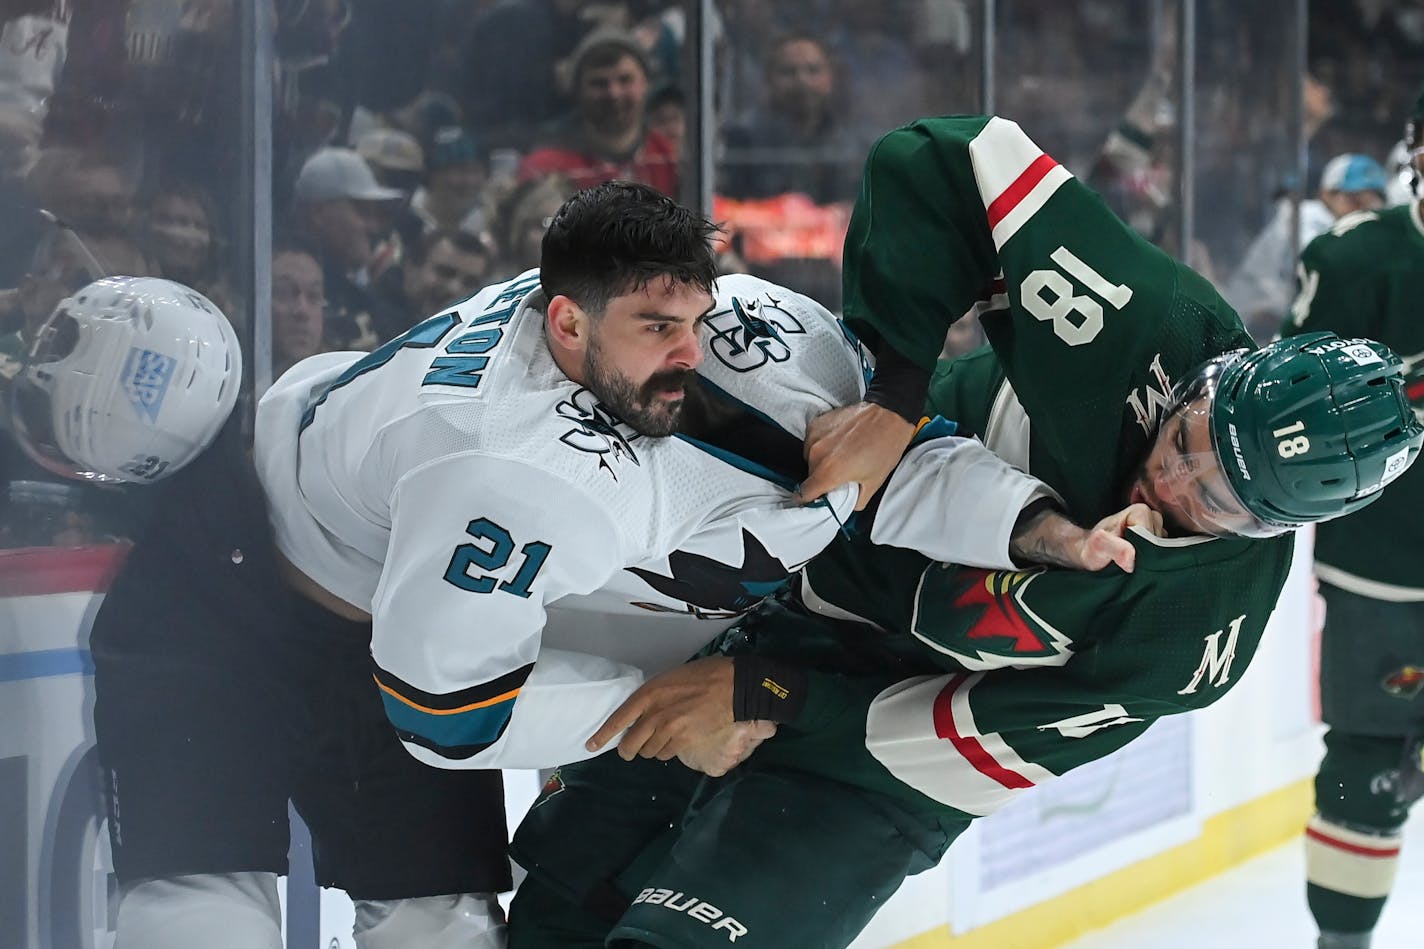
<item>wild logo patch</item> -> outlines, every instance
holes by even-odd
[[[932,565],[921,576],[911,628],[913,634],[931,647],[955,658],[972,671],[998,667],[1057,666],[1067,662],[1070,640],[1031,609],[1024,600],[1025,593],[1042,571],[1014,572]],[[933,573],[954,573],[950,583]]]
[[[1411,665],[1405,665],[1386,676],[1381,682],[1381,686],[1386,693],[1392,696],[1407,699],[1412,699],[1424,690],[1424,667]]]
[[[602,406],[590,390],[580,388],[573,396],[558,403],[556,409],[557,415],[577,426],[561,436],[560,440],[571,448],[597,457],[599,468],[606,471],[616,482],[618,478],[614,465],[626,461],[634,465],[641,465],[630,443],[639,437],[635,431]]]
[[[567,787],[562,778],[560,769],[555,769],[548,777],[542,786],[539,794],[532,807],[537,807],[556,795],[565,791]]]
[[[752,371],[770,362],[782,362],[789,358],[791,350],[786,340],[786,336],[806,334],[802,323],[769,294],[758,298],[732,297],[730,306],[709,315],[705,321],[709,330],[708,344],[711,354],[728,368],[740,373]]]

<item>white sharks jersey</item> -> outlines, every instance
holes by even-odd
[[[333,595],[372,614],[375,673],[389,716],[413,755],[446,767],[548,767],[587,756],[583,742],[646,677],[682,661],[824,547],[853,513],[855,486],[842,487],[814,506],[795,505],[792,479],[728,448],[681,436],[657,438],[638,435],[556,367],[545,342],[542,292],[535,271],[479,293],[369,354],[329,353],[298,363],[264,396],[258,409],[255,449],[280,549],[297,568]],[[811,417],[862,397],[867,367],[862,351],[834,317],[813,302],[755,277],[720,280],[699,374],[705,390],[750,412],[750,426],[799,443]],[[999,536],[972,541],[985,555],[955,550],[971,562],[1004,560],[1008,524],[1040,487],[1023,476],[995,477],[997,504],[1006,511]],[[939,460],[981,455],[974,443],[946,439]],[[896,475],[906,494],[922,490],[935,465],[920,465],[921,477]]]

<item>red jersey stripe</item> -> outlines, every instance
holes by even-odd
[[[1371,857],[1382,858],[1397,857],[1401,848],[1397,845],[1391,847],[1371,847],[1348,843],[1309,827],[1306,831],[1306,836],[1330,847],[1348,852]]]
[[[987,211],[990,229],[995,228],[1033,189],[1052,169],[1058,166],[1058,162],[1047,154],[1041,154],[1018,177],[1009,187],[989,204]]]
[[[949,685],[939,693],[934,702],[933,717],[937,736],[950,742],[964,759],[982,774],[1009,789],[1025,789],[1033,787],[1034,783],[1016,772],[1000,765],[975,737],[960,734],[954,721],[952,705],[954,694],[967,679],[963,676],[955,676]]]

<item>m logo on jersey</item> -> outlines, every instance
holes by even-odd
[[[757,369],[769,361],[781,362],[789,358],[790,348],[782,335],[805,334],[805,327],[775,299],[768,295],[763,298],[732,297],[731,306],[709,315],[705,321],[710,331],[709,350],[721,363],[736,372],[747,372]]]
[[[744,613],[783,585],[791,574],[791,569],[768,551],[752,533],[741,530],[742,556],[740,565],[733,565],[686,551],[675,551],[668,557],[671,577],[636,567],[627,569],[663,595],[686,605],[685,610],[647,602],[634,602],[635,606],[652,611],[686,613],[704,619],[720,619]]]
[[[971,569],[939,564],[930,566],[921,577],[911,628],[912,633],[931,647],[956,659],[968,669],[976,671],[994,668],[1062,665],[1068,660],[1070,640],[1027,606],[1023,596],[1042,571],[1012,572]],[[932,571],[955,572],[952,582],[926,582]]]
[[[630,444],[639,434],[603,407],[591,391],[581,388],[570,398],[559,402],[556,407],[556,414],[578,426],[560,437],[560,441],[577,450],[597,456],[600,469],[606,470],[614,480],[619,480],[612,463],[626,460],[636,465],[641,465]]]
[[[1162,412],[1171,403],[1172,381],[1161,365],[1161,356],[1159,352],[1153,358],[1148,368],[1151,379],[1146,385],[1132,390],[1127,399],[1127,403],[1133,410],[1135,419],[1149,438],[1153,435],[1157,428]]]
[[[1242,624],[1245,618],[1244,613],[1229,622],[1229,630],[1218,630],[1205,637],[1205,649],[1200,663],[1186,687],[1178,691],[1178,695],[1194,695],[1204,678],[1211,687],[1223,688],[1228,684]],[[1223,646],[1221,639],[1225,633],[1227,638]]]

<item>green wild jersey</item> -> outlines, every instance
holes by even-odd
[[[1256,650],[1290,565],[1291,544],[1277,540],[1159,539],[1133,534],[1138,560],[1132,575],[1113,568],[1094,574],[1055,569],[1011,573],[927,562],[906,550],[837,552],[831,571],[816,563],[803,592],[811,603],[825,600],[815,583],[877,591],[873,621],[884,633],[861,629],[858,638],[875,640],[898,657],[894,685],[857,683],[856,676],[879,670],[837,668],[848,675],[813,675],[808,704],[783,745],[767,743],[782,764],[814,770],[814,760],[839,760],[840,778],[922,805],[906,788],[971,817],[990,813],[1030,787],[1120,748],[1159,717],[1208,706],[1239,681]],[[808,634],[769,623],[758,639],[758,650],[793,658]],[[870,650],[862,640],[855,653],[862,660]]]
[[[1282,331],[1284,335],[1330,329],[1343,337],[1364,336],[1387,344],[1406,360],[1406,392],[1416,413],[1424,419],[1424,317],[1418,297],[1424,285],[1424,226],[1417,201],[1408,205],[1347,215],[1306,247],[1300,261],[1300,292]],[[1315,551],[1318,575],[1324,580],[1358,594],[1388,601],[1424,601],[1424,466],[1416,466],[1394,481],[1378,500],[1351,515],[1317,525]]]
[[[928,405],[1058,489],[1077,518],[1087,523],[1122,507],[1124,486],[1149,446],[1174,380],[1221,351],[1252,345],[1235,315],[1204,280],[1131,232],[1086,187],[1035,147],[1012,122],[979,117],[923,120],[883,137],[872,153],[846,247],[846,312],[862,333],[883,338],[922,363],[937,353],[950,320],[979,306],[993,348],[939,365]],[[1010,573],[933,563],[913,553],[844,538],[808,566],[802,590],[806,603],[823,615],[869,620],[880,631],[844,635],[878,641],[897,659],[879,668],[926,674],[883,689],[862,683],[858,700],[847,678],[817,677],[803,722],[807,729],[772,752],[801,767],[836,744],[858,747],[848,778],[888,793],[974,815],[989,813],[1024,789],[1119,748],[1158,717],[1208,705],[1236,683],[1254,653],[1290,568],[1293,538],[1157,538],[1136,532],[1137,567],[1129,576],[1114,567],[1092,574],[1053,569]],[[786,643],[763,631],[757,648],[779,653]]]
[[[847,237],[844,265],[844,306],[847,323],[873,347],[881,338],[927,369],[935,363],[951,321],[976,310],[1013,390],[992,392],[975,418],[946,413],[944,388],[959,386],[943,369],[932,386],[930,406],[990,441],[991,447],[1017,461],[1061,492],[1076,517],[1094,520],[1123,506],[1125,486],[1151,440],[1175,381],[1210,357],[1252,344],[1239,319],[1208,282],[1122,224],[1097,195],[1032,143],[1013,122],[983,116],[925,119],[889,133],[873,147]],[[1036,423],[1016,456],[1001,444],[1013,435],[1022,441],[1024,413]],[[969,410],[957,396],[958,412]]]

